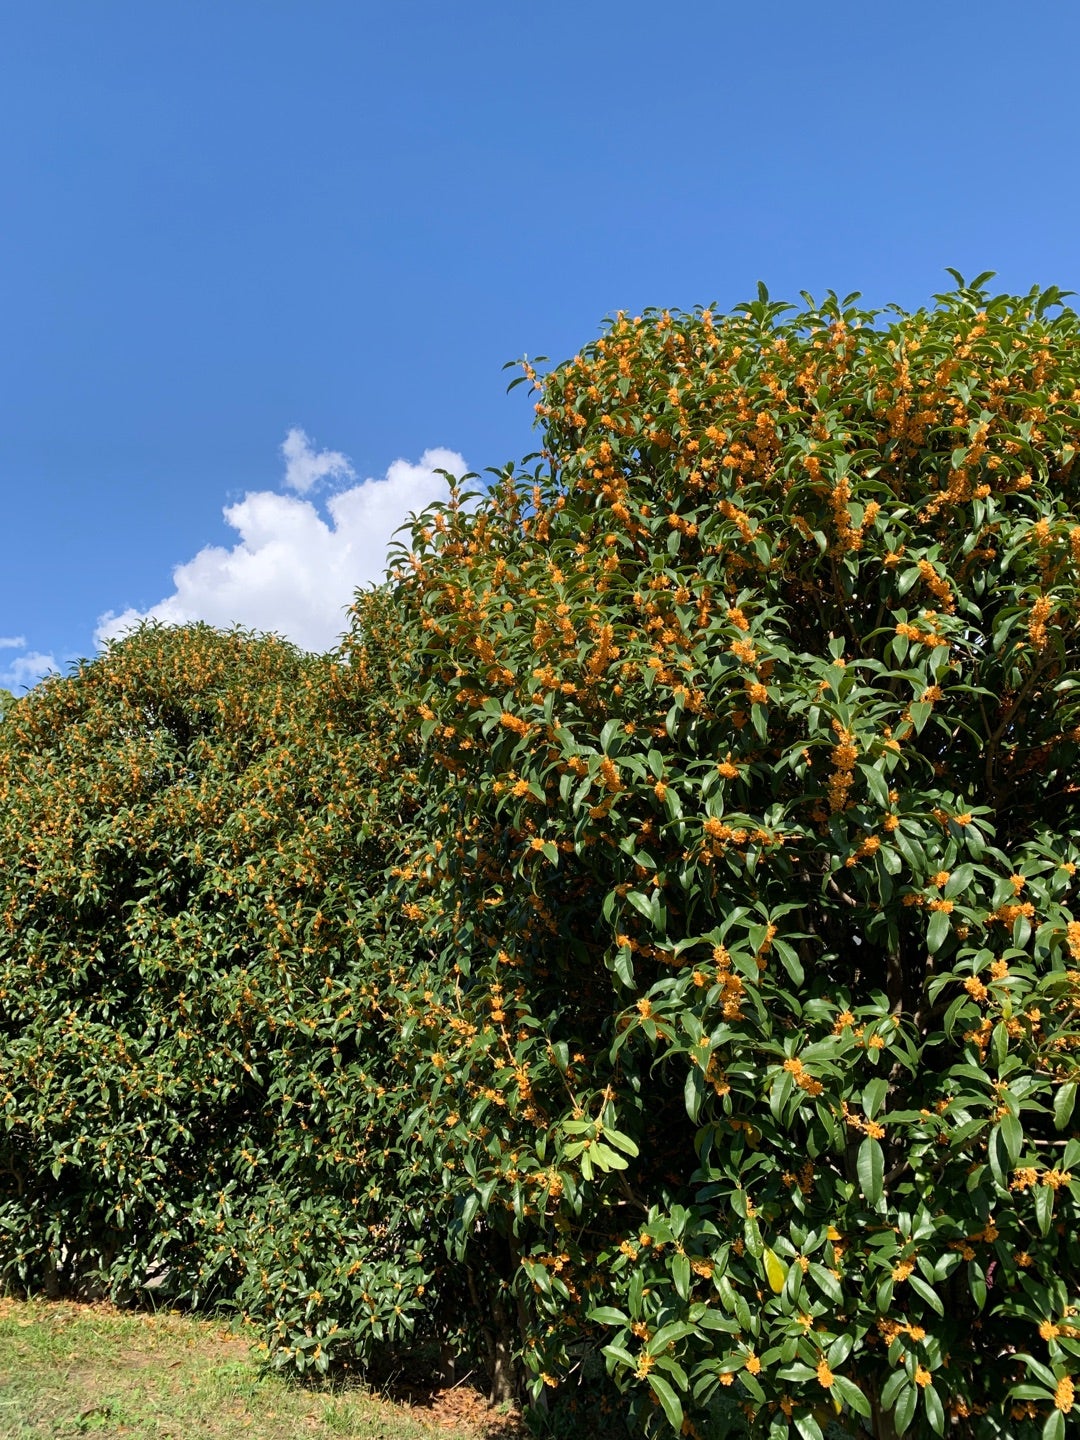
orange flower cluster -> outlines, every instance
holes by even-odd
[[[1075,1388],[1072,1376],[1066,1375],[1060,1378],[1057,1383],[1054,1396],[1054,1403],[1055,1409],[1064,1414],[1070,1414],[1075,1404]]]
[[[875,835],[870,835],[863,838],[856,850],[844,860],[845,866],[849,868],[853,867],[862,860],[876,855],[880,849],[882,843],[880,837]]]
[[[783,1062],[783,1069],[791,1074],[796,1085],[810,1096],[816,1096],[823,1093],[824,1086],[806,1070],[802,1061],[796,1057],[790,1057]]]
[[[1009,1189],[1016,1191],[1023,1192],[1032,1187],[1039,1185],[1056,1191],[1070,1184],[1073,1178],[1071,1172],[1055,1168],[1040,1170],[1035,1167],[1020,1167],[1015,1170]]]
[[[845,1122],[848,1126],[862,1132],[871,1138],[882,1140],[886,1133],[884,1126],[876,1121],[851,1110],[847,1101],[841,1101],[841,1112]]]
[[[717,969],[717,981],[720,987],[719,1001],[724,1018],[728,1020],[737,1020],[743,1018],[741,1004],[745,991],[745,984],[741,977],[733,972],[729,953],[721,944],[714,948],[713,956]]]
[[[846,808],[848,801],[848,795],[854,780],[853,772],[858,753],[854,734],[842,726],[839,721],[834,720],[833,727],[838,737],[838,742],[832,749],[833,771],[828,782],[827,791],[830,810],[836,813]]]

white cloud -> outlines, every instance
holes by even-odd
[[[285,485],[301,494],[307,494],[321,479],[328,478],[354,481],[356,473],[346,456],[340,452],[328,450],[316,451],[310,438],[303,429],[295,427],[289,430],[281,447],[281,452],[286,462]]]
[[[25,648],[26,642],[25,637],[19,636],[17,637],[0,637],[0,649],[10,649],[8,648],[20,649]]]
[[[176,625],[201,620],[224,628],[234,624],[284,635],[305,649],[324,652],[335,644],[346,625],[345,611],[357,588],[383,578],[389,541],[408,515],[447,495],[446,481],[435,470],[461,475],[468,469],[461,455],[442,447],[425,451],[416,465],[399,458],[391,464],[384,477],[366,480],[328,498],[323,515],[312,501],[267,491],[250,492],[223,514],[240,539],[232,548],[209,546],[173,570],[174,592],[145,612],[130,609],[101,616],[95,634],[98,645],[123,633],[144,618]],[[313,456],[316,467],[331,455],[336,469],[323,468],[319,474],[343,474],[338,461],[354,474],[346,459],[332,451]],[[294,435],[309,445],[302,431],[290,431],[286,446]]]
[[[57,672],[59,668],[53,655],[34,651],[13,657],[0,672],[0,686],[17,694],[37,684],[47,674]],[[12,638],[3,640],[3,648],[22,648],[25,644],[25,640]]]

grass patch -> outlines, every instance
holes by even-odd
[[[131,1440],[265,1440],[333,1440],[433,1440],[518,1440],[527,1433],[513,1420],[490,1410],[478,1395],[462,1390],[435,1395],[428,1407],[400,1405],[359,1388],[321,1391],[303,1388],[261,1369],[247,1340],[226,1326],[167,1312],[152,1314],[122,1311],[107,1305],[0,1299],[0,1435],[5,1440],[54,1440],[85,1435],[124,1436]]]

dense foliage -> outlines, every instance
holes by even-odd
[[[542,453],[419,518],[385,585],[359,597],[343,656],[318,660],[252,637],[146,630],[21,702],[0,730],[0,1168],[0,1264],[21,1284],[72,1283],[85,1271],[131,1287],[164,1270],[176,1294],[238,1296],[282,1363],[323,1365],[413,1333],[486,1355],[497,1376],[513,1344],[538,1394],[555,1404],[600,1363],[644,1430],[819,1437],[829,1423],[852,1433],[1064,1438],[1073,1420],[1080,1353],[1080,911],[1076,899],[1080,738],[1080,327],[1056,292],[993,298],[979,280],[914,313],[871,314],[834,298],[792,316],[764,294],[732,313],[618,315],[590,347],[534,384]]]
[[[275,1361],[303,1370],[439,1331],[464,1326],[456,1279],[447,1317],[443,1253],[420,1158],[401,1147],[412,1102],[409,1074],[395,1053],[387,998],[408,960],[378,911],[384,848],[378,781],[383,752],[349,670],[279,642],[199,628],[142,630],[72,676],[32,691],[5,723],[0,756],[0,853],[4,854],[0,950],[0,1264],[7,1279],[28,1288],[129,1294],[150,1280],[175,1302],[232,1298],[259,1322]]]
[[[400,873],[403,910],[427,942],[455,951],[460,983],[414,999],[423,1038],[416,1083],[428,1094],[427,1133],[454,1177],[466,1254],[480,1216],[511,1245],[528,1364],[551,1387],[599,1343],[613,1376],[651,1413],[693,1430],[716,1396],[739,1396],[756,1432],[817,1438],[826,1415],[892,1432],[1063,1437],[1080,1347],[1080,1127],[1076,1113],[1080,916],[1076,908],[1080,505],[1080,331],[1053,292],[1011,300],[964,286],[927,312],[875,316],[834,300],[790,319],[764,295],[733,313],[621,315],[581,354],[536,382],[544,450],[533,473],[506,473],[489,495],[423,516],[397,569],[396,679],[405,729],[418,723],[427,747],[415,823],[419,846]],[[370,628],[361,602],[353,648],[362,657]]]

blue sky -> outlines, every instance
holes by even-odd
[[[861,290],[869,302],[917,305],[947,284],[944,267],[997,270],[1001,288],[1080,287],[1080,162],[1074,117],[1080,12],[1072,1],[841,3],[558,0],[527,6],[480,0],[454,5],[417,0],[9,0],[0,19],[0,475],[3,487],[0,682],[19,690],[51,662],[61,668],[135,614],[245,621],[318,645],[335,635],[352,586],[378,575],[386,536],[407,510],[439,493],[438,464],[498,465],[533,448],[528,395],[506,395],[502,363],[525,352],[565,358],[615,309],[738,303],[762,277],[775,295]]]

